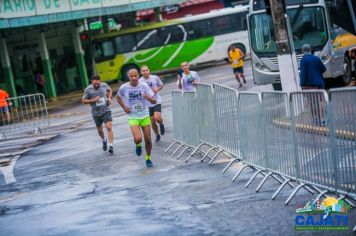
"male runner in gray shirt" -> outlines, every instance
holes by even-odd
[[[85,90],[82,100],[82,104],[90,104],[92,109],[91,112],[99,135],[103,141],[103,150],[107,152],[107,145],[109,141],[109,148],[108,152],[112,154],[114,153],[113,148],[113,137],[112,122],[111,111],[108,106],[111,104],[112,93],[112,89],[105,83],[100,82],[100,77],[96,75],[91,78],[91,83]],[[104,123],[108,134],[108,138],[106,138],[102,126],[103,122]]]

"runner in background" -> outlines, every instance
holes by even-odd
[[[113,146],[113,137],[112,122],[111,111],[108,106],[111,104],[112,94],[112,89],[105,83],[100,82],[100,77],[96,75],[91,78],[91,83],[85,90],[82,100],[82,104],[90,104],[92,109],[91,112],[99,135],[102,139],[103,145],[103,150],[107,151],[108,147],[107,146],[109,141],[109,148],[108,152],[112,154],[114,153]],[[102,126],[103,122],[106,128],[108,137],[105,136]]]
[[[246,80],[244,74],[243,67],[244,63],[243,60],[244,54],[240,49],[233,45],[232,44],[231,48],[228,53],[229,54],[228,57],[230,63],[233,69],[233,74],[234,72],[235,77],[239,84],[239,88],[243,87],[241,82],[240,77],[242,78],[244,83],[246,84]]]
[[[142,76],[139,80],[139,82],[141,82],[145,83],[151,88],[155,95],[154,96],[157,102],[156,104],[149,104],[149,113],[151,121],[151,126],[156,136],[155,143],[159,142],[161,137],[160,134],[163,135],[165,134],[165,129],[163,121],[161,114],[161,96],[159,95],[159,91],[163,88],[163,84],[160,78],[156,75],[151,75],[148,66],[144,65],[141,68],[141,72]],[[160,132],[159,132],[157,123],[158,123],[160,128]]]

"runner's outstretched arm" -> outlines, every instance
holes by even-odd
[[[154,97],[150,97],[145,94],[146,95],[143,95],[144,98],[148,100],[151,104],[156,104],[157,102],[155,98]]]
[[[122,108],[125,112],[125,113],[129,113],[130,112],[129,108],[125,105],[121,97],[117,96],[116,95],[116,99],[118,103]]]

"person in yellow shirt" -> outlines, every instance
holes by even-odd
[[[244,83],[246,84],[246,80],[244,75],[243,68],[244,63],[243,61],[244,53],[240,49],[233,45],[230,48],[228,58],[231,65],[233,69],[233,74],[234,72],[235,77],[239,84],[239,88],[243,87],[242,86],[242,84],[240,80],[240,76],[242,78]]]

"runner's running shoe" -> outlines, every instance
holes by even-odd
[[[157,144],[159,142],[161,137],[159,136],[161,135],[157,135],[155,141]]]
[[[137,156],[141,156],[142,152],[142,145],[138,146],[136,144],[136,152]]]
[[[146,161],[146,166],[148,167],[152,167],[153,165],[152,161],[149,159],[147,160]]]
[[[107,151],[107,138],[105,138],[103,142],[103,151]]]
[[[113,146],[110,146],[108,151],[110,154],[114,154]]]
[[[164,124],[160,124],[160,131],[161,135],[164,135],[165,133],[165,129]]]

